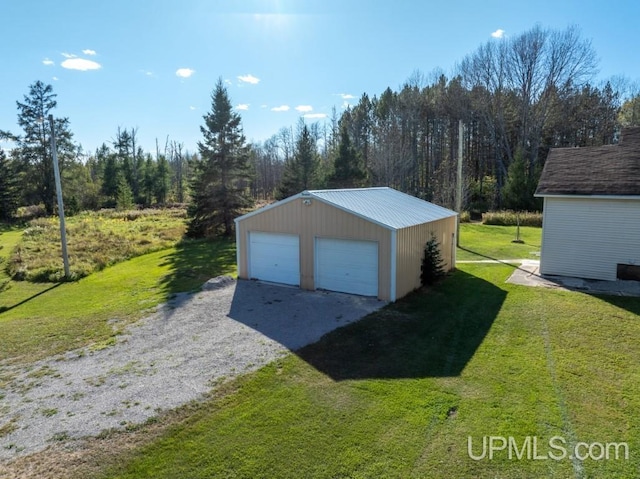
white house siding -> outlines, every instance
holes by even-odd
[[[616,280],[617,263],[640,265],[640,199],[624,199],[545,197],[540,273],[548,275],[560,275],[603,280]]]

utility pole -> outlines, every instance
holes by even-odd
[[[57,155],[54,120],[53,115],[48,115],[51,131],[51,146],[54,171],[56,188],[61,237],[62,251],[64,265],[65,279],[70,279],[70,271],[67,247],[66,232],[64,210],[60,175]]]
[[[456,240],[456,246],[460,247],[460,216],[462,212],[462,199],[463,187],[462,189],[463,171],[462,167],[463,165],[463,144],[464,126],[462,121],[460,118],[459,123],[458,154],[456,190],[456,210],[458,213]]]

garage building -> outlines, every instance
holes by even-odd
[[[575,148],[559,148],[550,150],[535,195],[544,198],[543,227],[540,272],[545,275],[559,275],[601,280],[640,279],[640,128],[624,128],[618,145]]]
[[[321,289],[375,297],[388,301],[395,301],[420,286],[420,270],[425,245],[433,233],[439,243],[445,270],[452,270],[455,264],[457,213],[387,187],[306,191],[252,212],[236,219],[238,276],[244,279],[257,279],[296,286],[309,290]]]

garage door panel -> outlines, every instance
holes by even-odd
[[[369,296],[378,296],[378,243],[370,241],[362,241],[325,238],[316,238],[316,265],[315,284],[317,289],[322,289]]]
[[[300,281],[299,237],[295,235],[255,232],[251,232],[249,240],[249,278],[298,286]]]

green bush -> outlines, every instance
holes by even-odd
[[[471,218],[470,213],[469,211],[462,211],[459,215],[459,219],[460,223],[469,223],[471,222]]]
[[[526,211],[517,213],[509,210],[501,211],[489,212],[482,214],[482,223],[487,225],[510,226],[516,226],[518,223],[518,216],[519,220],[520,226],[525,226],[542,227],[542,213],[536,212],[528,212]]]
[[[421,282],[423,286],[433,284],[445,275],[444,267],[439,245],[433,233],[425,246],[424,255],[421,268]]]

